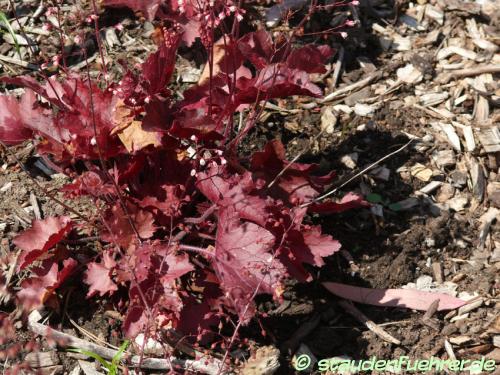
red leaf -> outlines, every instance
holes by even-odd
[[[189,262],[187,255],[175,255],[172,251],[173,247],[159,246],[155,244],[147,244],[144,250],[145,253],[150,252],[152,257],[152,261],[148,276],[145,280],[139,282],[139,286],[134,285],[129,289],[130,306],[127,312],[123,327],[128,337],[135,337],[138,333],[143,332],[151,321],[147,316],[145,303],[154,308],[157,312],[155,318],[165,317],[170,325],[176,325],[183,307],[183,302],[178,291],[177,284],[178,278],[193,270],[192,266]],[[139,287],[148,293],[144,294],[139,292]],[[146,298],[145,302],[143,296]]]
[[[111,135],[111,131],[115,125],[113,121],[113,111],[118,97],[108,90],[103,91],[94,83],[90,84],[76,75],[70,75],[65,80],[60,82],[53,78],[49,78],[50,82],[43,85],[29,77],[17,77],[13,79],[3,79],[7,82],[31,88],[38,94],[58,108],[56,115],[49,111],[40,111],[32,90],[26,89],[26,100],[22,102],[22,113],[15,127],[17,129],[21,126],[28,128],[44,137],[47,142],[42,143],[38,148],[38,152],[51,154],[62,160],[66,160],[76,157],[92,159],[99,158],[98,146],[103,157],[110,157],[124,151],[117,137]]]
[[[285,149],[282,143],[278,140],[273,140],[266,145],[263,151],[253,153],[251,161],[251,168],[255,178],[260,178],[264,179],[267,185],[276,180],[271,191],[274,196],[294,204],[307,202],[318,196],[326,184],[330,183],[334,175],[333,173],[322,177],[311,176],[318,166],[314,164],[291,163],[286,160]]]
[[[182,26],[183,31],[182,36],[182,41],[190,48],[195,41],[200,35],[200,29],[202,24],[199,21],[192,19],[185,23],[181,24]]]
[[[433,292],[429,292],[409,289],[372,289],[331,282],[326,282],[322,284],[331,292],[337,296],[361,303],[379,306],[384,306],[404,308],[426,311],[435,300],[439,299],[438,311],[455,309],[463,306],[466,302],[462,300],[446,294]]]
[[[291,246],[297,257],[303,257],[303,262],[311,264],[320,267],[325,264],[323,258],[331,255],[340,250],[341,246],[339,241],[335,240],[329,235],[322,234],[320,226],[314,226],[307,230],[302,230],[303,242],[306,248],[302,248],[302,244],[300,245]],[[309,256],[308,252],[310,252],[311,259]],[[308,251],[305,251],[307,247]]]
[[[324,66],[326,60],[332,56],[334,51],[327,45],[318,46],[314,45],[309,45],[296,49],[288,48],[285,41],[274,43],[269,33],[263,30],[261,30],[247,34],[238,41],[238,48],[242,55],[246,58],[259,70],[264,69],[270,65],[276,63],[286,63],[288,68],[300,70],[309,73],[324,73],[326,70]]]
[[[255,312],[252,297],[257,294],[267,293],[279,296],[282,289],[281,281],[285,275],[285,267],[273,256],[271,251],[274,245],[275,237],[267,230],[253,223],[240,221],[234,211],[230,209],[226,209],[219,213],[219,217],[216,244],[215,259],[213,259],[213,266],[226,297],[230,302],[230,307],[234,308],[244,323],[248,322]]]
[[[252,221],[264,227],[268,216],[267,207],[268,203],[260,196],[254,193],[256,187],[249,172],[242,175],[229,175],[225,167],[212,167],[205,173],[199,173],[197,186],[204,195],[213,202],[218,204],[221,209],[224,208],[237,212],[240,218]]]
[[[276,54],[276,50],[283,51],[282,45],[275,48],[272,40],[271,35],[264,30],[260,30],[255,32],[249,33],[242,37],[238,42],[238,47],[241,54],[251,62],[256,69],[264,69],[267,65],[271,63],[272,58]]]
[[[27,90],[18,102],[16,98],[9,96],[0,95],[0,139],[7,144],[12,145],[20,143],[32,137],[34,131],[45,132],[53,125],[49,115],[41,107],[35,108],[36,99],[33,91]]]
[[[18,270],[22,270],[31,264],[44,254],[51,248],[57,244],[72,228],[72,223],[69,217],[64,216],[62,217],[49,217],[43,220],[34,220],[31,227],[16,237],[13,241],[14,244],[23,250],[21,254]]]
[[[180,39],[178,35],[173,39],[167,43],[161,43],[157,51],[149,56],[145,62],[140,67],[140,71],[138,75],[131,72],[127,71],[117,89],[125,103],[131,107],[142,106],[151,101],[157,101],[157,105],[165,107],[160,111],[163,113],[167,112],[169,103],[164,101],[169,95],[169,91],[165,88],[171,78],[175,68],[175,62],[177,49]]]
[[[351,192],[345,195],[339,202],[327,201],[322,202],[314,203],[308,207],[308,211],[311,212],[323,214],[328,214],[344,212],[344,211],[355,208],[368,207],[371,205],[364,200],[361,196]]]
[[[104,5],[111,7],[127,7],[135,11],[139,11],[143,13],[146,18],[150,21],[154,19],[158,11],[161,4],[164,3],[164,0],[104,0]]]
[[[112,184],[105,184],[103,180],[99,174],[92,171],[83,173],[75,179],[73,183],[65,185],[61,190],[69,195],[75,196],[88,195],[92,196],[97,197],[108,194],[111,195],[115,195],[116,191]]]
[[[62,95],[60,88],[55,76],[48,79],[52,85],[46,84],[43,85],[31,76],[20,76],[16,77],[4,77],[0,78],[0,81],[10,84],[18,86],[24,87],[46,99],[48,101],[53,104],[57,107],[61,109],[68,109],[67,104],[63,102],[60,98]]]
[[[284,241],[286,245],[280,254],[279,258],[282,263],[287,267],[289,274],[301,282],[311,281],[312,277],[308,271],[304,268],[303,264],[308,264],[320,267],[324,265],[323,258],[331,255],[338,251],[341,247],[340,243],[329,235],[321,234],[321,230],[319,226],[309,227],[302,225],[297,225],[297,229],[289,230],[285,235],[286,241]]]
[[[156,229],[153,216],[150,212],[145,211],[130,203],[127,204],[127,212],[124,211],[120,203],[116,203],[112,208],[107,211],[105,218],[108,227],[111,232],[106,231],[101,236],[102,240],[119,245],[125,249],[137,241],[136,233],[134,230],[134,226],[141,239],[146,239],[152,237]]]
[[[103,254],[103,259],[101,263],[92,262],[87,265],[87,270],[85,274],[84,280],[90,287],[86,297],[91,297],[97,293],[101,296],[107,293],[111,294],[118,289],[117,285],[111,280],[111,273],[116,266],[116,262],[114,260],[110,251],[105,251]]]
[[[65,260],[63,263],[63,267],[59,272],[57,263],[50,260],[48,260],[40,267],[33,269],[33,273],[37,276],[24,280],[21,285],[22,289],[18,292],[17,296],[26,309],[30,310],[41,307],[53,293],[73,272],[77,264],[75,260],[70,258]]]
[[[250,79],[242,78],[238,79],[236,84],[237,94],[235,100],[237,104],[247,104],[254,103],[257,99],[262,100],[267,100],[275,98],[284,98],[295,95],[302,95],[316,97],[322,97],[322,90],[316,85],[311,82],[308,73],[297,69],[292,69],[282,63],[269,65],[259,71],[257,77]]]
[[[328,45],[317,46],[311,45],[307,45],[298,49],[292,50],[287,58],[287,64],[289,68],[301,70],[310,73],[318,73],[322,74],[326,72],[326,69],[324,65],[326,60],[332,56],[334,51]]]
[[[169,186],[169,185],[160,186],[160,199],[155,196],[148,196],[137,202],[141,208],[151,208],[168,217],[176,217],[180,215],[182,205],[186,203],[189,199],[185,196],[184,187],[180,185]]]

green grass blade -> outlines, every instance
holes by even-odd
[[[12,37],[14,41],[16,50],[19,55],[20,59],[21,58],[20,47],[18,43],[16,35],[8,19],[4,13],[0,11],[0,21],[5,24],[6,27],[9,33]]]
[[[121,345],[118,351],[112,359],[112,366],[116,369],[123,355],[129,344],[129,340],[125,340]]]
[[[93,352],[77,348],[69,348],[71,349],[67,349],[67,351],[79,353],[85,355],[94,359],[101,363],[101,365],[108,369],[108,370],[112,370],[111,369],[110,363],[103,358],[97,354]]]

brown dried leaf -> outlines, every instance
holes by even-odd
[[[134,152],[151,145],[156,147],[161,145],[162,133],[151,131],[147,131],[142,128],[142,122],[134,119],[131,109],[126,106],[121,99],[117,103],[114,109],[114,114],[113,119],[116,125],[111,134],[116,134],[129,152]]]

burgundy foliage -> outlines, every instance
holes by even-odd
[[[341,201],[309,204],[331,185],[334,175],[317,176],[315,164],[290,163],[286,158],[284,146],[276,139],[245,161],[237,154],[237,146],[256,122],[247,122],[238,134],[233,120],[234,112],[263,101],[293,95],[321,96],[321,89],[310,81],[309,73],[324,73],[324,62],[333,53],[329,47],[306,46],[296,50],[286,43],[274,43],[269,34],[260,30],[236,40],[228,39],[220,69],[210,82],[192,86],[178,99],[167,88],[173,75],[179,37],[171,36],[148,58],[139,71],[126,70],[122,81],[102,89],[82,76],[71,75],[62,80],[52,78],[43,85],[28,77],[2,80],[6,83],[25,87],[22,98],[0,96],[0,139],[11,146],[33,137],[37,140],[38,151],[63,168],[73,180],[62,189],[69,198],[87,196],[95,202],[97,212],[89,223],[62,217],[36,221],[13,241],[22,250],[18,269],[30,269],[31,277],[24,281],[18,298],[32,309],[52,299],[54,291],[70,277],[81,277],[88,286],[88,297],[107,297],[121,307],[125,315],[124,330],[130,336],[165,325],[196,336],[223,314],[236,314],[243,323],[248,323],[255,313],[254,296],[268,293],[280,299],[286,278],[294,278],[303,282],[312,280],[311,267],[324,265],[323,259],[339,250],[340,243],[307,221],[307,212],[332,213],[364,205],[362,199],[352,193]],[[105,5],[127,6],[151,18],[160,14],[175,16],[177,2],[106,0]],[[80,236],[82,231],[97,236],[103,250],[96,254],[79,254],[65,248],[64,243]],[[184,11],[185,24],[191,21]]]

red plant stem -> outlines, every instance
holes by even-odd
[[[135,273],[135,268],[134,270],[126,260],[125,264],[129,271],[133,277],[131,281],[132,284],[135,284],[139,292],[140,297],[146,309],[149,320],[152,315],[152,311],[150,306],[142,289],[139,282],[137,281],[137,277]],[[108,232],[112,234],[113,232],[106,221],[105,222],[104,216],[98,204],[94,201],[96,207],[99,215],[103,224]],[[116,250],[121,256],[126,257],[127,255],[122,250],[118,244],[114,243],[114,246]]]
[[[120,188],[115,180],[109,173],[105,165],[100,146],[98,137],[97,128],[94,105],[92,87],[92,83],[90,75],[89,64],[86,64],[86,68],[89,84],[89,92],[90,106],[92,117],[94,136],[96,140],[96,144],[100,163],[101,167],[107,178],[111,181],[116,192],[121,207],[133,231],[136,236],[139,243],[142,243],[139,233],[129,213],[121,194]],[[88,63],[87,53],[84,50],[85,59]]]
[[[102,45],[102,41],[100,35],[98,23],[98,12],[95,0],[92,0],[93,9],[95,17],[94,19],[94,23],[96,38],[100,55],[100,56],[102,63],[104,76],[106,85],[108,81],[106,63],[104,57],[104,55]]]
[[[210,32],[211,34],[209,44],[210,42],[210,47],[208,60],[209,66],[209,109],[208,107],[209,113],[209,117],[211,117],[212,113],[212,86],[213,74],[214,52],[214,16],[213,11],[214,10],[210,9],[210,23],[211,21]]]
[[[257,295],[267,273],[272,266],[275,259],[279,252],[279,250],[283,245],[285,241],[286,236],[292,228],[294,224],[295,218],[292,218],[291,222],[288,228],[284,228],[284,231],[280,243],[278,247],[274,252],[272,257],[262,276],[251,297],[245,307],[241,316],[245,316],[252,302]],[[222,360],[222,366],[224,365],[229,354],[230,349],[237,337],[239,329],[241,328],[242,322],[241,318],[240,318],[231,337],[230,341],[225,352],[224,356]],[[218,375],[221,375],[222,368],[220,368]]]
[[[61,55],[63,60],[63,66],[66,70],[67,67],[66,58],[64,51],[64,36],[61,29],[62,22],[61,24],[60,10],[59,3],[57,3],[57,17],[58,25],[59,39],[61,51]]]

